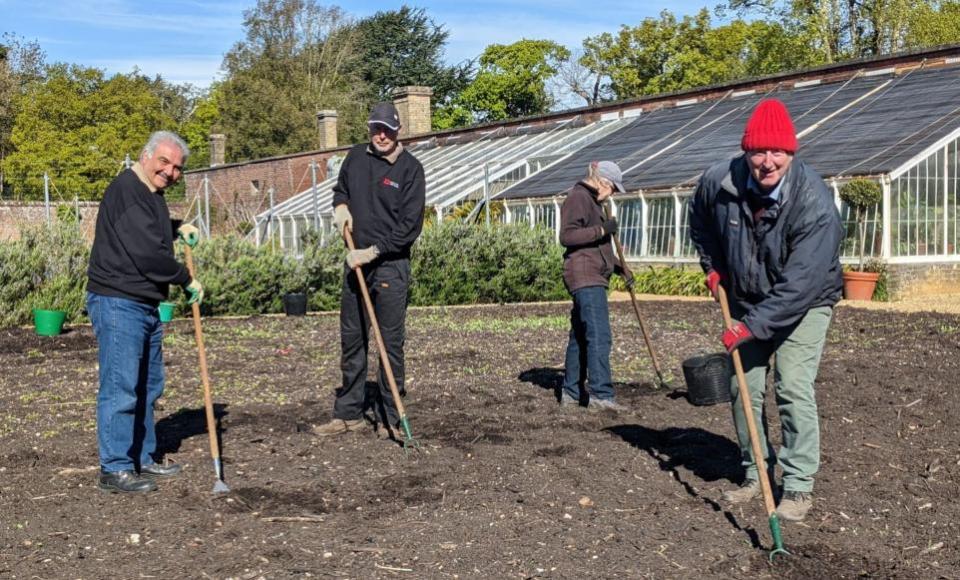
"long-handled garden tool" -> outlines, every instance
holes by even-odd
[[[653,347],[652,341],[646,329],[635,294],[631,283],[628,289],[634,311],[640,327],[642,335],[648,350],[656,374],[659,387],[664,388],[668,386],[661,371],[658,360]],[[627,265],[624,255],[622,246],[618,235],[614,233],[613,238],[619,261],[625,278],[632,279],[632,274]],[[603,209],[605,218],[609,219],[609,212],[605,203]]]
[[[207,427],[211,453],[213,460],[216,479],[213,489],[213,493],[221,493],[230,491],[228,487],[223,480],[223,472],[216,429],[216,424],[208,375],[205,349],[201,325],[199,304],[195,301],[192,305],[192,313],[194,324],[195,336],[198,349],[199,363],[204,393],[204,401]],[[188,271],[192,279],[195,275],[191,248],[186,244],[184,248]]]
[[[731,353],[738,383],[739,397],[747,424],[753,457],[757,467],[765,506],[768,516],[769,525],[773,541],[774,547],[769,556],[771,562],[776,555],[789,555],[788,551],[784,548],[779,520],[775,510],[775,504],[760,440],[754,417],[750,396],[738,348]],[[733,323],[725,290],[722,285],[718,285],[718,297],[723,315],[725,328],[729,329],[733,327]]]
[[[378,348],[382,367],[386,376],[397,411],[400,417],[400,421],[404,434],[403,446],[406,452],[412,447],[419,450],[420,446],[418,441],[413,437],[411,428],[402,402],[379,326],[361,266],[356,266],[354,269],[363,298],[366,310],[368,314]],[[349,229],[345,226],[343,232],[348,248],[352,251],[356,249]]]

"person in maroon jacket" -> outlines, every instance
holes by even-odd
[[[345,228],[350,230],[356,249],[347,253],[342,290],[340,318],[342,386],[337,388],[332,421],[313,427],[314,434],[324,438],[363,428],[367,369],[369,320],[365,312],[354,268],[361,267],[366,280],[389,360],[399,391],[404,394],[405,367],[404,362],[405,318],[410,280],[410,248],[422,231],[425,203],[425,180],[423,166],[399,141],[400,122],[398,112],[392,103],[375,104],[368,121],[370,143],[354,146],[347,155],[340,170],[333,198],[335,229],[342,235]],[[400,420],[382,366],[378,374],[379,394],[375,403],[379,435],[394,438]]]
[[[611,239],[618,229],[616,217],[606,217],[601,204],[616,192],[624,192],[621,169],[611,160],[590,163],[587,176],[571,189],[561,207],[560,243],[565,247],[563,276],[565,285],[572,296],[571,327],[566,355],[565,374],[560,399],[561,406],[578,406],[581,400],[581,389],[586,385],[588,392],[588,406],[593,409],[606,409],[625,412],[626,407],[615,402],[609,359],[612,343],[606,290],[612,273],[623,274],[611,244]],[[629,286],[634,280],[625,278]]]

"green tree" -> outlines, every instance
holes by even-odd
[[[44,54],[37,42],[28,42],[10,33],[5,33],[0,42],[0,197],[4,195],[5,179],[2,162],[12,151],[11,135],[15,119],[24,94],[29,85],[42,79],[44,60]]]
[[[494,44],[487,47],[479,59],[479,70],[474,80],[450,105],[470,111],[476,121],[485,122],[545,113],[549,111],[554,101],[547,89],[546,82],[557,73],[559,64],[568,59],[570,55],[569,49],[549,40],[522,40],[509,45]]]
[[[927,47],[960,42],[960,2],[954,1],[923,3],[910,14],[909,30],[906,41],[907,47]]]
[[[82,199],[98,199],[109,182],[121,169],[126,153],[136,160],[139,149],[152,131],[163,128],[176,129],[174,121],[163,114],[161,104],[151,87],[151,80],[137,74],[119,75],[106,79],[102,70],[74,65],[56,64],[46,68],[45,81],[32,83],[28,88],[14,122],[11,139],[15,151],[4,160],[3,166],[20,199],[43,199],[43,175],[47,172],[52,182],[53,199],[72,199],[75,194]]]
[[[301,151],[318,147],[315,112],[324,109],[338,109],[341,134],[349,135],[356,126],[365,127],[366,110],[361,100],[367,88],[356,76],[355,29],[339,7],[322,7],[314,0],[258,0],[256,6],[244,12],[245,39],[234,46],[225,57],[223,65],[226,75],[221,87],[222,97],[219,101],[223,132],[227,135],[227,157],[233,162]]]
[[[191,150],[191,154],[187,167],[194,168],[206,167],[210,164],[209,145],[209,135],[219,130],[221,122],[220,110],[222,99],[222,88],[218,83],[214,83],[209,90],[197,97],[194,101],[188,118],[180,124],[179,134],[184,138]]]
[[[704,9],[695,15],[677,19],[670,11],[663,11],[658,18],[648,18],[635,27],[623,26],[616,35],[605,33],[584,40],[584,53],[579,63],[594,75],[609,78],[609,92],[613,98],[621,99],[687,89],[818,64],[821,57],[806,45],[801,38],[775,22],[735,20],[723,26],[713,27],[709,11]]]
[[[434,109],[443,108],[468,85],[473,74],[471,61],[450,67],[443,63],[443,53],[449,34],[447,30],[430,19],[423,9],[404,5],[399,10],[381,11],[357,23],[357,46],[359,75],[369,88],[368,102],[391,100],[392,89],[410,85],[429,86],[434,92],[432,99]]]

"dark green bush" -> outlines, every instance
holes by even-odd
[[[553,231],[538,228],[532,229],[525,225],[495,225],[490,228],[453,222],[427,227],[413,250],[412,266],[414,283],[411,293],[411,303],[419,305],[437,305],[558,300],[568,297],[562,281],[562,248],[555,243]]]

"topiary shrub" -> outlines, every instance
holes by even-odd
[[[863,178],[856,178],[842,185],[839,190],[840,199],[855,211],[855,219],[859,228],[859,271],[864,271],[864,265],[867,211],[882,201],[882,190],[879,184],[875,181]]]

